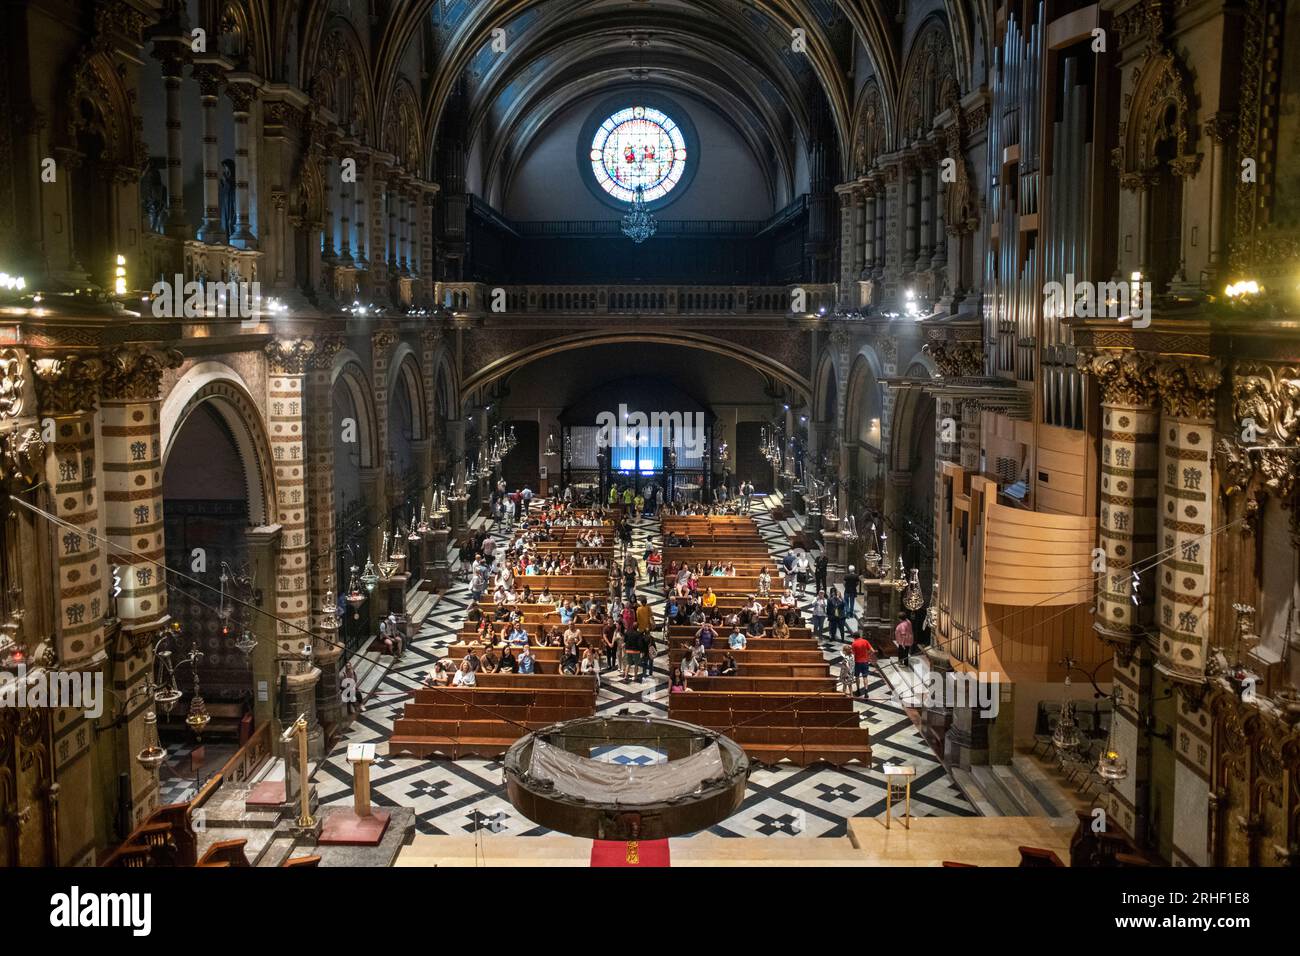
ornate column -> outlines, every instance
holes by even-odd
[[[230,244],[247,250],[257,249],[256,237],[252,232],[250,218],[249,118],[251,105],[256,95],[256,89],[248,83],[232,82],[227,85],[227,95],[233,104],[236,186],[236,220],[235,231],[229,238]]]
[[[335,607],[338,595],[349,582],[336,580],[335,496],[334,471],[335,423],[332,400],[334,360],[346,343],[341,335],[327,333],[319,336],[306,364],[305,378],[306,494],[309,556],[310,616],[312,626],[315,664],[321,675],[316,688],[316,700],[320,722],[328,728],[342,720],[342,703],[338,690],[339,667],[343,648],[339,632],[320,628],[323,610],[332,591]]]
[[[49,508],[64,524],[53,531],[58,560],[56,645],[58,662],[65,671],[97,666],[104,649],[105,583],[106,560],[102,546],[103,526],[98,490],[95,443],[95,419],[98,387],[106,369],[102,358],[73,355],[59,359],[44,358],[33,361],[40,417],[53,419],[54,441],[47,446],[46,481],[51,490]]]
[[[1130,644],[1142,641],[1149,632],[1154,613],[1152,574],[1142,577],[1135,606],[1130,567],[1143,565],[1156,552],[1158,460],[1157,438],[1159,430],[1153,361],[1142,352],[1106,350],[1081,352],[1078,367],[1097,378],[1102,390],[1102,447],[1099,543],[1105,554],[1105,572],[1097,592],[1094,628],[1102,639],[1113,643]]]
[[[1212,458],[1216,391],[1221,377],[1221,363],[1213,359],[1179,359],[1160,361],[1155,372],[1161,400],[1160,443],[1160,548],[1172,553],[1159,570],[1159,639],[1156,668],[1174,680],[1200,683],[1204,678],[1213,607],[1210,599],[1213,543]]]
[[[853,283],[853,264],[856,257],[853,201],[851,186],[844,185],[836,188],[840,201],[840,271],[839,280],[840,306],[847,309],[851,301],[850,289]]]
[[[933,226],[931,243],[932,249],[932,256],[930,265],[941,277],[948,257],[948,238],[945,227],[945,209],[947,198],[947,184],[939,177],[933,177],[936,183],[936,193],[933,208]],[[949,291],[953,288],[949,284]]]
[[[219,202],[219,190],[220,164],[218,153],[217,106],[219,93],[223,80],[222,73],[217,67],[202,63],[194,68],[193,75],[200,87],[203,124],[204,218],[197,237],[200,241],[211,244],[224,244],[229,240],[221,225]]]
[[[181,86],[185,62],[184,47],[180,42],[155,46],[164,79],[165,94],[168,189],[168,211],[167,234],[187,240],[193,236],[192,228],[186,216],[184,198],[183,142],[181,96]]]
[[[282,673],[288,677],[292,713],[282,712],[281,722],[293,721],[300,712],[307,711],[311,751],[318,755],[321,749],[321,733],[314,704],[314,689],[321,672],[311,661],[319,649],[313,639],[308,576],[307,504],[305,491],[307,463],[304,454],[304,376],[316,345],[310,338],[275,339],[267,344],[267,408],[276,495],[276,522],[281,530],[276,577],[276,595],[272,612],[278,618],[276,639]],[[304,645],[312,645],[312,655],[303,654]]]

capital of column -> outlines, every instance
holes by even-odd
[[[1157,361],[1155,368],[1155,377],[1163,413],[1170,416],[1203,421],[1212,421],[1215,415],[1215,396],[1222,378],[1222,362],[1217,359],[1174,358]]]
[[[257,89],[252,83],[244,81],[233,81],[227,83],[225,92],[232,105],[232,112],[237,115],[244,114],[245,116],[250,112],[251,106],[257,96]]]
[[[297,338],[293,339],[272,339],[265,347],[269,369],[273,374],[288,375],[300,375],[304,373],[308,362],[315,352],[316,342],[309,338]]]
[[[74,414],[78,412],[92,412],[96,409],[100,382],[106,372],[106,364],[100,355],[94,353],[87,355],[70,355],[60,358],[40,358],[32,361],[38,408],[42,414]]]
[[[215,65],[207,63],[199,63],[192,68],[192,76],[199,85],[200,94],[202,98],[215,100],[219,95],[222,86],[225,82],[224,71]]]
[[[1102,388],[1102,400],[1107,403],[1137,407],[1154,405],[1156,400],[1155,362],[1146,354],[1129,350],[1097,349],[1083,349],[1078,352],[1076,363],[1080,370],[1097,378]]]
[[[100,381],[102,399],[110,400],[154,401],[158,399],[162,375],[165,370],[179,367],[184,359],[182,353],[175,349],[161,349],[145,346],[126,346],[114,350],[107,355],[104,362],[104,373]]]

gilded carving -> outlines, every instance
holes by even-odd
[[[1237,461],[1230,484],[1225,483],[1225,492],[1232,494],[1249,488],[1252,478],[1257,477],[1262,488],[1284,500],[1288,500],[1296,488],[1297,454],[1293,449],[1300,449],[1300,366],[1273,366],[1261,363],[1243,361],[1236,364],[1232,378],[1233,408],[1239,435],[1255,437],[1255,442],[1244,442],[1245,446],[1258,445],[1254,451],[1240,450],[1235,454],[1246,461]]]
[[[1155,378],[1159,389],[1162,408],[1165,414],[1176,417],[1203,420],[1213,420],[1215,411],[1215,395],[1222,376],[1222,363],[1216,359],[1171,359],[1158,361],[1155,368]]]
[[[984,363],[982,343],[947,340],[934,340],[923,346],[922,351],[932,357],[941,375],[946,378],[980,376],[983,372]]]
[[[69,414],[81,411],[92,411],[96,408],[100,379],[105,375],[105,363],[97,356],[84,357],[75,353],[61,358],[40,358],[32,362],[36,386],[38,405],[41,411],[56,414]]]
[[[273,374],[290,375],[299,375],[304,373],[309,359],[315,351],[316,343],[307,337],[286,340],[276,339],[267,343],[265,350],[270,370]]]
[[[1128,350],[1105,350],[1083,349],[1078,352],[1077,365],[1080,370],[1097,378],[1102,388],[1102,400],[1107,403],[1137,407],[1154,405],[1156,397],[1155,363],[1147,354]]]
[[[178,368],[184,359],[177,349],[159,349],[150,347],[134,346],[118,348],[107,356],[101,381],[101,395],[107,399],[157,400],[163,371]]]

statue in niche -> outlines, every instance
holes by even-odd
[[[143,177],[141,185],[141,199],[143,211],[152,231],[161,234],[165,232],[168,212],[168,191],[163,182],[160,166],[162,161],[152,158]]]
[[[235,167],[234,161],[226,158],[222,163],[222,171],[219,183],[219,202],[221,229],[227,237],[234,235],[236,224],[236,207],[235,194],[236,190]]]

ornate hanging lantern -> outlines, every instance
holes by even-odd
[[[1067,671],[1064,683],[1064,695],[1059,719],[1053,734],[1053,745],[1060,757],[1065,758],[1076,752],[1079,748],[1081,739],[1074,709],[1074,703],[1070,695],[1071,679]],[[1072,666],[1073,662],[1067,662],[1067,668]]]
[[[644,186],[636,185],[632,207],[623,217],[621,227],[623,234],[632,240],[635,244],[639,244],[654,236],[657,230],[657,224],[653,215],[647,210],[644,198]]]
[[[361,583],[367,593],[373,593],[374,589],[378,582],[379,578],[374,565],[368,555],[360,579]]]
[[[917,611],[925,604],[919,583],[919,569],[913,568],[911,572],[902,599],[903,606],[910,611]]]

